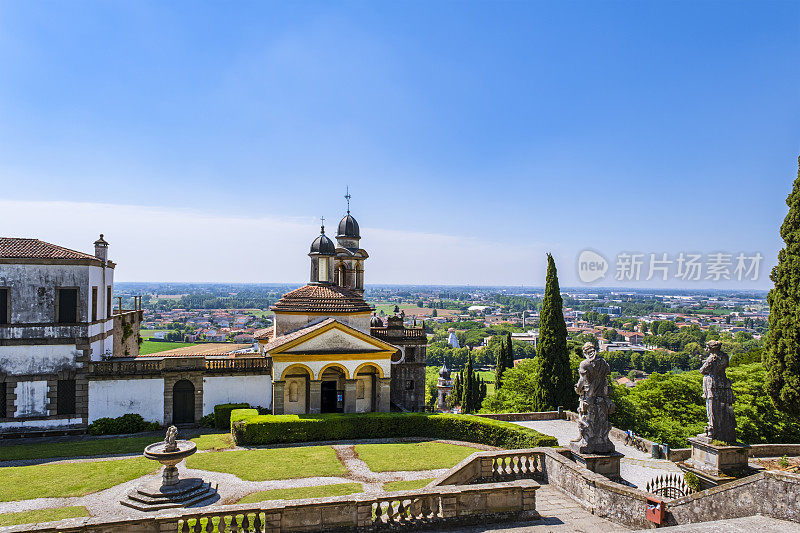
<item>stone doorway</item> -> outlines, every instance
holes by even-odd
[[[190,424],[195,422],[195,388],[191,381],[183,379],[176,382],[173,388],[173,424]]]
[[[343,412],[343,392],[338,390],[338,382],[334,380],[321,381],[321,413],[332,413]]]

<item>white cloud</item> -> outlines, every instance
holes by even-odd
[[[103,233],[110,244],[110,258],[117,263],[116,277],[117,281],[302,282],[309,278],[308,247],[319,230],[317,220],[305,217],[254,216],[249,214],[233,215],[183,209],[95,203],[0,200],[0,212],[4,221],[2,236],[36,238],[89,253],[99,233]],[[366,283],[473,285],[543,285],[545,269],[545,245],[535,242],[513,245],[456,236],[370,227],[362,222],[362,245],[371,256],[366,265]],[[328,227],[328,235],[335,235],[335,220]],[[556,253],[557,262],[561,254],[571,265],[571,255]],[[565,276],[571,275],[570,268],[563,268]]]

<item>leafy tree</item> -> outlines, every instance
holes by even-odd
[[[551,410],[559,406],[573,408],[576,403],[576,396],[572,386],[572,374],[567,344],[567,332],[563,314],[562,302],[556,268],[552,255],[547,254],[548,264],[544,296],[541,309],[537,359],[539,360],[538,371],[536,378],[537,386],[534,392],[534,404],[537,411]]]
[[[765,387],[775,406],[782,411],[796,417],[800,416],[800,275],[800,269],[800,171],[786,202],[790,209],[782,224],[780,234],[786,245],[779,253],[777,265],[773,269],[770,277],[775,286],[769,293],[767,299],[770,308],[769,329],[766,337],[764,359],[767,370]]]

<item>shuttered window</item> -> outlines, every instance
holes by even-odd
[[[76,391],[75,380],[58,380],[57,391],[57,415],[72,415],[76,413]]]

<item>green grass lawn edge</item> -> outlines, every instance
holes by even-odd
[[[0,514],[0,527],[27,524],[50,522],[73,518],[84,517],[90,516],[88,509],[83,506],[69,506],[71,507],[41,509]]]

